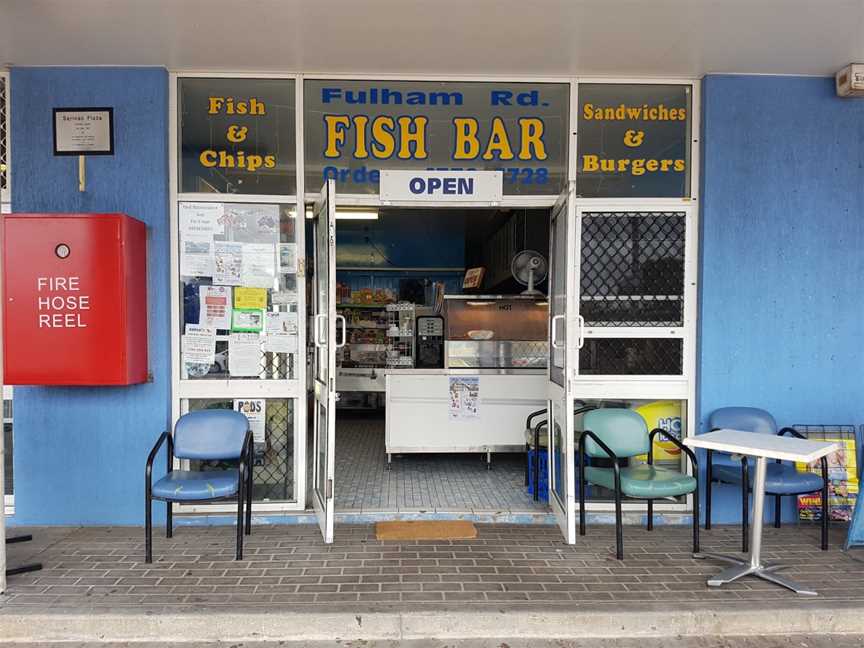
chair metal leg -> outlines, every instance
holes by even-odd
[[[620,489],[620,484],[616,484],[615,501],[616,529],[616,558],[619,560],[623,560],[624,556],[623,551],[623,529],[622,506],[622,501]]]
[[[166,516],[166,538],[173,538],[173,503],[169,501],[165,503],[167,507]]]
[[[539,489],[540,479],[539,472],[540,460],[539,458],[540,454],[539,439],[540,435],[539,430],[540,429],[539,424],[535,427],[533,440],[534,444],[534,459],[533,464],[534,472],[533,485],[534,491],[533,495],[534,501],[539,501]],[[547,467],[549,459],[547,456]],[[548,443],[547,445],[547,453],[548,451]]]
[[[706,509],[705,530],[711,530],[712,499],[712,490],[713,472],[712,465],[713,451],[708,449],[707,454],[706,477]]]
[[[749,474],[746,459],[742,461],[742,552],[746,554],[749,550],[749,492],[750,488],[749,483]]]
[[[826,551],[828,548],[828,533],[829,513],[828,500],[829,496],[828,491],[828,473],[827,460],[824,456],[821,461],[823,485],[822,490],[822,503],[821,501],[822,515],[821,542],[821,550]]]
[[[698,481],[697,479],[697,485],[693,494],[693,552],[698,554],[700,551],[700,538],[699,540],[700,524],[699,520],[700,514],[700,507]]]
[[[251,459],[248,469],[248,479],[246,489],[246,518],[244,530],[246,535],[251,535],[252,525],[252,506],[253,484],[253,475],[252,462]]]
[[[152,563],[152,500],[149,488],[147,488],[145,492],[145,563]]]
[[[647,530],[649,531],[653,530],[653,499],[647,499]]]
[[[585,493],[584,462],[584,453],[579,449],[579,471],[577,476],[579,485],[578,489],[579,493],[579,534],[583,537],[586,533]],[[552,461],[551,456],[549,461]]]
[[[236,548],[235,559],[239,561],[243,559],[243,532],[244,512],[243,508],[245,491],[245,474],[241,479],[238,487],[237,504],[237,529]]]
[[[775,495],[774,502],[775,507],[774,514],[774,528],[781,528],[781,515],[782,503],[780,495]]]

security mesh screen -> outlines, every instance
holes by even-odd
[[[264,403],[263,422],[264,441],[254,443],[253,482],[253,500],[258,501],[291,501],[295,500],[294,487],[294,401],[290,399],[266,399]],[[217,399],[189,399],[189,412],[205,409],[233,409],[236,401]],[[236,468],[238,462],[212,461],[190,461],[190,470],[218,470]],[[251,426],[255,432],[255,421],[250,421]]]
[[[583,347],[579,352],[579,374],[584,375],[683,375],[683,340],[679,338],[586,338]]]
[[[7,181],[8,147],[7,112],[7,92],[6,79],[0,75],[0,192],[5,192],[8,188]]]
[[[592,212],[583,214],[581,233],[581,313],[587,326],[637,327],[683,326],[685,214],[680,212]]]

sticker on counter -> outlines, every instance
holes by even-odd
[[[265,312],[265,335],[264,348],[265,352],[282,353],[296,353],[298,346],[298,322],[296,313],[280,312]]]
[[[263,327],[263,311],[259,309],[235,308],[232,310],[232,317],[231,330],[236,332],[253,333],[257,333],[261,331]]]
[[[263,445],[266,441],[266,399],[234,399],[234,410],[244,414],[249,422],[249,427],[252,432],[254,443]]]
[[[276,274],[275,247],[267,244],[245,243],[242,249],[242,285],[248,286],[273,289]]]
[[[243,245],[240,243],[226,242],[215,242],[214,247],[214,257],[213,284],[237,286],[241,284],[242,265],[243,255]]]
[[[258,376],[262,369],[261,364],[262,354],[260,342],[260,336],[256,333],[244,333],[230,333],[229,338],[229,347],[228,351],[229,371],[231,377]]]
[[[227,331],[231,326],[231,288],[227,286],[200,285],[199,290],[199,325]]]
[[[264,309],[267,305],[267,291],[263,288],[257,288],[239,287],[234,290],[234,307],[245,309]]]
[[[455,420],[479,419],[479,376],[449,376],[449,420]]]

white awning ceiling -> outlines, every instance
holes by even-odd
[[[0,0],[0,65],[157,65],[176,70],[261,71],[281,72],[530,75],[699,76],[708,73],[830,74],[851,61],[864,61],[864,0],[251,0]]]

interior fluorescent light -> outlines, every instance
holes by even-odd
[[[336,220],[378,220],[379,214],[377,210],[344,210],[336,208]],[[312,208],[307,208],[305,212],[305,219],[314,219],[314,214]],[[296,217],[296,210],[292,209],[290,213],[292,217]]]
[[[471,306],[486,306],[494,304],[496,302],[490,301],[466,301],[466,305]]]
[[[339,210],[337,207],[336,214],[336,220],[378,220],[379,214],[377,210]]]

